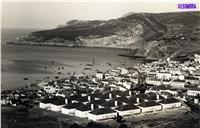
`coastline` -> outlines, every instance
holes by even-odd
[[[100,46],[92,46],[86,45],[88,46],[82,45],[67,45],[59,43],[37,43],[33,42],[29,43],[30,42],[26,43],[28,42],[24,43],[20,42],[22,43],[16,42],[6,42],[6,44],[19,45],[25,45],[40,46],[45,46],[60,47],[73,47],[71,48],[76,47],[87,47],[96,48],[100,48],[115,49],[129,50],[133,50],[130,48],[126,48],[118,47],[114,47]]]
[[[46,42],[46,44],[38,43],[30,42],[32,43],[22,43],[10,42],[6,42],[6,45],[22,45],[37,46],[41,46],[56,47],[61,47],[76,48],[101,48],[112,49],[127,50],[134,50],[130,48],[111,47],[101,46],[92,46],[76,45],[65,45],[60,43],[56,44],[58,43],[51,43],[47,44]],[[150,62],[159,60],[159,58],[153,58],[142,56],[137,55],[123,54],[118,54],[118,56],[127,57],[135,59],[142,59],[147,61]]]

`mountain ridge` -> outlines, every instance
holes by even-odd
[[[21,44],[33,44],[47,45],[70,46],[77,46],[100,47],[104,47],[123,48],[130,49],[130,54],[134,54],[138,56],[144,56],[148,58],[159,58],[168,57],[174,55],[180,51],[187,51],[192,52],[192,49],[200,45],[200,11],[194,12],[184,12],[162,13],[131,13],[116,19],[106,20],[94,20],[89,21],[73,20],[69,21],[63,26],[58,28],[47,30],[34,32],[24,36],[20,37],[12,43]],[[189,46],[191,49],[188,49]]]

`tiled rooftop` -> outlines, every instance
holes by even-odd
[[[144,102],[138,105],[138,106],[145,107],[149,107],[156,106],[160,105],[160,104],[154,101],[147,101],[149,102]]]
[[[82,103],[70,103],[66,105],[65,104],[64,108],[71,109],[76,108],[83,105]]]
[[[174,98],[169,98],[171,99],[165,99],[159,102],[159,103],[166,104],[175,103],[180,102],[180,101]]]
[[[137,106],[133,105],[122,105],[120,106],[116,107],[118,108],[114,108],[119,111],[125,111],[130,110],[139,109]]]

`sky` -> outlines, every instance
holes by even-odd
[[[175,12],[180,11],[177,7],[177,2],[121,2],[3,2],[2,7],[2,28],[32,28],[47,29],[54,28],[60,24],[65,24],[67,21],[75,19],[84,20],[105,20],[117,18],[122,16],[130,12],[149,12],[153,13],[168,12]]]

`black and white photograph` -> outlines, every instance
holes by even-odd
[[[109,1],[103,0],[102,1],[78,0],[73,1],[67,0],[60,0],[56,1],[52,0],[31,0],[25,1],[1,0],[1,124],[1,128],[200,128],[200,0],[194,0],[190,1],[184,0],[165,0],[161,1],[155,0],[137,0],[127,1],[113,0]]]

